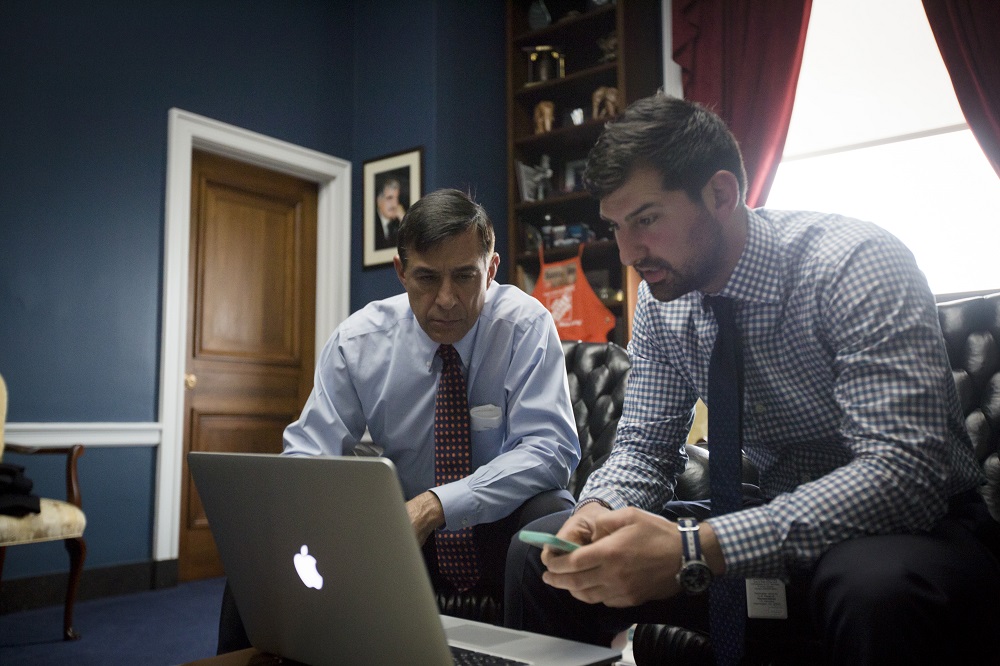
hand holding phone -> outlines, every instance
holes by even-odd
[[[522,530],[517,534],[521,541],[541,548],[547,545],[560,552],[568,553],[580,547],[580,545],[559,538],[552,534],[527,530]]]

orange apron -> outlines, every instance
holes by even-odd
[[[577,256],[548,264],[544,263],[544,249],[539,248],[539,277],[532,293],[552,314],[561,340],[579,340],[591,342],[606,342],[608,333],[615,327],[616,319],[612,312],[603,304],[588,282],[581,261],[584,245],[580,242]]]

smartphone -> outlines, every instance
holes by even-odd
[[[546,545],[550,546],[558,551],[568,553],[580,547],[579,544],[573,543],[559,538],[552,534],[527,530],[521,530],[518,534],[521,541],[540,548]]]

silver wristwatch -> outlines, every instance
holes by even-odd
[[[683,590],[689,594],[698,594],[707,590],[713,579],[713,575],[701,551],[698,522],[693,518],[679,518],[677,523],[682,542],[682,553],[681,566],[676,579]]]

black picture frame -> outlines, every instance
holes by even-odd
[[[390,264],[397,252],[394,230],[405,211],[422,196],[423,146],[409,149],[367,160],[363,163],[363,267],[368,268]],[[383,219],[379,205],[379,197],[386,188],[391,209],[393,196],[398,200],[397,219]]]

